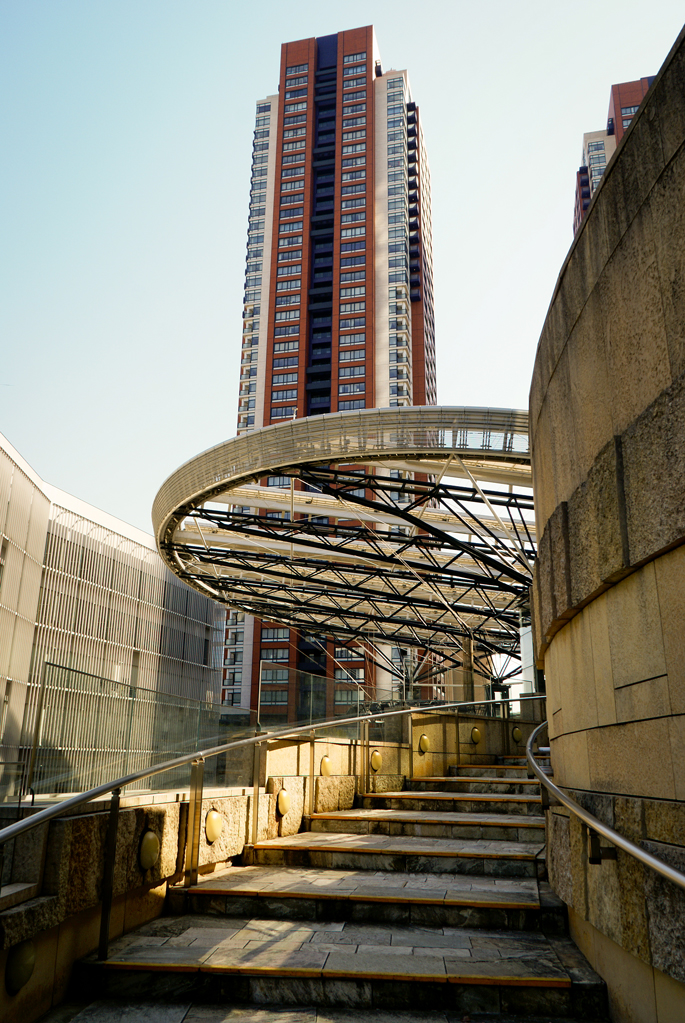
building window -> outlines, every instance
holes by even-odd
[[[289,628],[266,628],[262,627],[261,635],[262,641],[268,641],[288,639],[289,635]]]
[[[279,234],[283,234],[297,231],[301,231],[303,227],[303,221],[298,221],[298,222],[282,224],[279,225]],[[289,216],[291,211],[288,211]]]
[[[262,682],[270,683],[287,682],[288,680],[289,669],[285,668],[274,668],[262,667]]]
[[[345,65],[365,60],[367,55],[366,51],[357,53],[343,56],[343,65]]]
[[[363,382],[358,383],[340,384],[338,391],[339,395],[354,394],[361,394],[365,392],[365,383]]]
[[[364,681],[364,669],[351,667],[352,668],[335,668],[334,675],[336,681],[348,681],[352,680],[359,681]]]
[[[224,690],[222,697],[222,705],[227,706],[239,706],[241,701],[241,693],[240,688],[236,690]]]
[[[285,373],[287,374],[275,375],[272,378],[272,386],[282,386],[291,383],[296,383],[298,379],[298,373]]]
[[[359,660],[364,658],[364,653],[360,648],[335,647],[334,655],[337,660]]]
[[[351,410],[356,409],[365,408],[365,400],[361,399],[355,399],[357,400],[343,401],[339,401],[338,406],[339,410]]]
[[[264,690],[261,694],[261,703],[264,705],[287,705],[288,701],[288,690]]]
[[[277,487],[282,488],[289,487],[290,483],[290,477],[286,476],[272,476],[267,476],[267,486],[272,487]]]
[[[290,66],[286,67],[286,77],[296,74],[304,73],[308,71],[308,64],[303,64],[295,66]]]
[[[260,652],[260,657],[262,660],[277,661],[287,661],[289,656],[289,651],[287,647],[285,648],[262,648]]]
[[[361,377],[365,376],[365,368],[364,364],[359,366],[345,366],[339,368],[339,377]]]
[[[271,400],[274,401],[284,401],[296,399],[298,395],[297,388],[293,389],[281,390],[272,391]]]
[[[352,78],[343,82],[343,90],[352,89],[363,87],[366,85],[366,77],[360,77],[358,78]],[[366,98],[364,91],[363,97],[360,93],[359,96],[354,98]]]
[[[624,116],[631,116],[635,114],[639,110],[639,105],[631,105],[633,106],[621,107],[621,114]]]
[[[296,406],[276,406],[271,409],[270,418],[274,419],[281,418],[295,418],[297,410]]]
[[[363,360],[365,357],[365,349],[353,349],[348,351],[339,351],[339,361],[348,361]]]
[[[358,704],[363,698],[362,690],[354,688],[356,689],[339,689],[334,692],[334,703],[339,705],[343,704],[345,705]]]
[[[271,103],[263,103],[257,105],[257,114],[263,114],[271,112]]]

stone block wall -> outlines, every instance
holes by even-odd
[[[685,102],[685,31],[678,39],[608,167],[559,277],[537,351],[530,397],[530,428],[539,552],[532,591],[536,659],[547,679],[549,730],[555,781],[573,792],[596,815],[682,870],[685,863]],[[578,942],[608,982],[614,1020],[649,1021],[672,1018],[659,1005],[657,990],[677,992],[685,1019],[685,943],[681,940],[685,895],[623,855],[594,867],[587,862],[587,837],[577,820],[556,808],[549,815],[548,841],[550,877],[569,907]],[[628,1008],[629,964],[648,978],[652,994],[638,1011]]]

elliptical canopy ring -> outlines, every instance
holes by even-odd
[[[486,655],[518,656],[520,607],[526,603],[535,549],[527,412],[503,409],[429,406],[363,410],[310,417],[262,428],[219,444],[182,465],[161,487],[152,510],[157,549],[170,569],[192,586],[237,610],[339,642],[364,639],[438,651],[454,663],[465,638],[475,640]]]

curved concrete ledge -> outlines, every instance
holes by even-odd
[[[682,870],[685,860],[685,195],[685,30],[677,41],[610,164],[559,276],[537,352],[530,398],[531,451],[539,548],[531,596],[537,663],[546,671],[552,764],[557,784],[570,790],[596,816]],[[661,1021],[682,1016],[685,1003],[685,951],[681,937],[685,899],[619,851],[617,860],[589,866],[587,833],[577,820],[555,807],[548,816],[547,851],[551,881],[571,909],[572,935],[609,986],[612,1017]]]
[[[560,275],[538,347],[530,396],[531,440],[539,555],[535,586],[536,632],[540,659],[553,635],[587,603],[640,566],[685,541],[685,149],[685,58],[682,33],[610,164]]]

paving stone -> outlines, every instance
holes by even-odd
[[[154,1002],[137,1002],[132,1004],[106,1001],[95,1001],[71,1018],[76,1023],[184,1023],[191,1008],[190,1003],[172,1004],[174,1003],[161,1004]]]
[[[272,948],[267,947],[248,949],[231,948],[227,945],[219,947],[207,957],[204,964],[208,969],[229,968],[243,972],[251,970],[286,971],[292,973],[320,973],[329,954],[325,952],[319,952],[313,947],[303,950],[296,948],[284,948],[278,943]]]
[[[170,947],[166,945],[155,948],[132,945],[118,953],[116,957],[110,956],[107,964],[123,963],[150,964],[150,968],[155,969],[167,967],[198,967],[210,954],[211,948],[186,948]]]
[[[439,979],[442,983],[446,978],[444,960],[432,959],[427,963],[421,957],[397,956],[386,953],[367,953],[360,955],[340,951],[329,953],[324,970],[324,976],[332,974],[347,976],[362,975],[389,979],[406,980],[408,976],[420,977],[428,979]]]
[[[317,1023],[317,1011],[314,1007],[301,1009],[280,1009],[274,1008],[260,1009],[253,1006],[245,1007],[205,1006],[200,1005],[191,1007],[182,1023]]]

